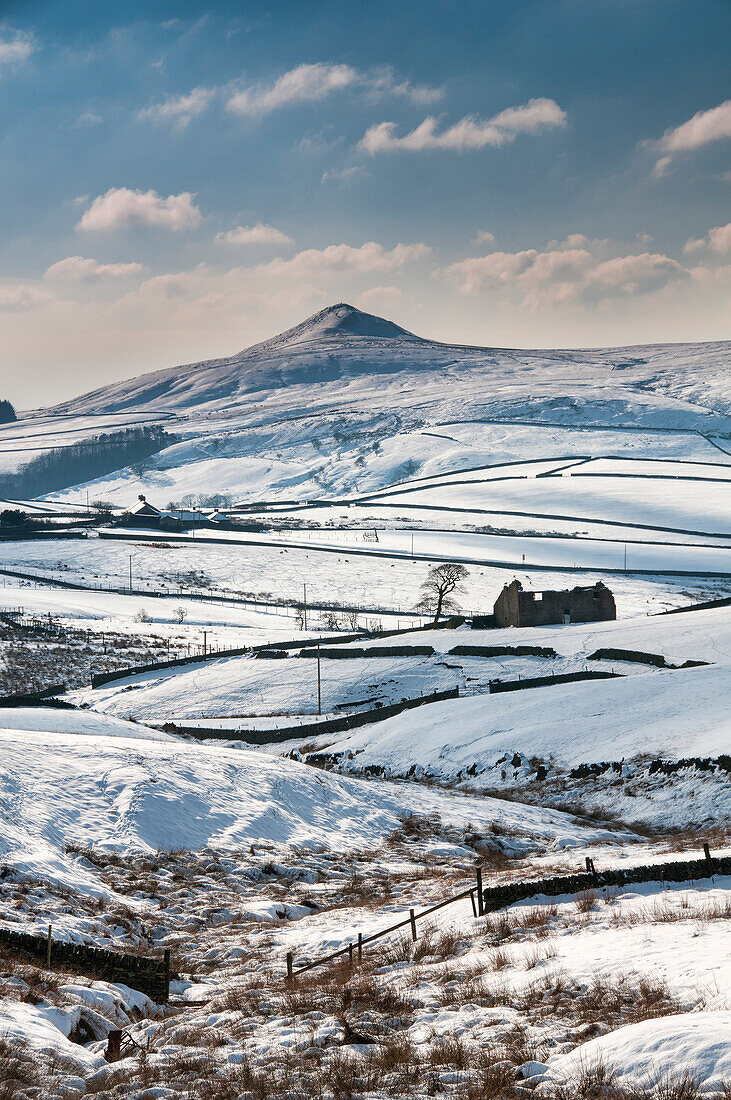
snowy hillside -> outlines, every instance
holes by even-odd
[[[159,423],[177,439],[148,460],[60,490],[55,498],[83,504],[86,491],[127,507],[140,491],[162,505],[187,495],[223,494],[229,501],[308,500],[326,495],[371,493],[412,478],[530,459],[674,459],[718,465],[730,463],[731,403],[729,396],[729,343],[662,345],[634,348],[553,351],[482,348],[438,343],[410,333],[391,322],[339,303],[279,335],[229,357],[170,368],[113,384],[48,409],[26,414],[18,423],[0,426],[0,473],[12,472],[50,448],[64,448],[98,434]]]
[[[109,413],[147,408],[162,411],[227,411],[255,400],[265,405],[276,396],[290,411],[363,404],[377,395],[380,407],[416,407],[456,401],[455,386],[478,407],[512,415],[571,423],[594,418],[601,407],[610,422],[631,410],[636,423],[649,422],[721,429],[724,417],[713,417],[710,409],[726,415],[731,409],[724,382],[728,369],[729,344],[667,345],[592,351],[523,351],[442,344],[415,336],[392,323],[341,303],[325,309],[290,330],[228,358],[179,366],[109,386],[57,406],[55,413]],[[594,416],[580,406],[592,405]]]
[[[0,544],[0,674],[9,694],[66,681],[71,709],[6,706],[0,712],[0,928],[150,955],[170,948],[177,973],[169,1010],[159,1010],[138,990],[82,974],[59,976],[0,953],[0,1080],[7,1064],[35,1085],[17,1096],[223,1097],[450,1095],[457,1100],[534,1095],[553,1100],[605,1094],[577,1087],[585,1055],[644,1073],[650,1062],[671,1071],[676,1047],[704,1081],[729,1073],[714,1038],[728,1030],[728,878],[561,896],[550,906],[540,894],[493,917],[476,916],[476,865],[491,884],[585,869],[587,854],[601,868],[678,859],[729,843],[730,783],[731,607],[658,614],[731,594],[731,394],[726,343],[586,351],[513,351],[437,344],[342,304],[229,359],[192,364],[116,384],[0,428],[0,474],[95,436],[160,423],[174,440],[142,461],[14,506],[61,521],[64,506],[90,527],[16,534]],[[534,592],[605,581],[616,595],[617,620],[536,628],[426,627],[415,607],[430,566],[450,558],[466,565],[461,611],[484,613],[513,576]],[[229,519],[194,531],[119,528],[86,506],[101,498],[128,509],[140,492],[162,509],[187,496],[223,508]],[[298,966],[396,924],[404,930],[377,940],[352,967],[324,966],[284,986],[287,952]],[[382,718],[379,707],[456,686],[460,696]],[[348,731],[316,730],[317,720],[374,708],[373,722]],[[121,1026],[137,1045],[115,1066],[102,1055],[109,1030]],[[216,649],[291,642],[287,657],[219,656]],[[320,631],[341,632],[336,650],[299,653]],[[697,1091],[631,1093],[643,1100],[697,1100]],[[240,737],[284,729],[284,737],[253,751]],[[174,725],[216,730],[225,740],[187,740]],[[193,659],[136,673],[133,666],[172,656]],[[96,689],[89,678],[105,670],[122,673]],[[694,1034],[699,1009],[707,1008],[704,1036]],[[4,1035],[22,1052],[8,1063]]]
[[[464,827],[471,822],[483,833],[494,824],[514,832],[516,851],[523,850],[517,837],[532,838],[532,845],[567,847],[610,838],[606,831],[585,829],[566,815],[533,807],[514,811],[495,800],[450,797],[442,793],[330,775],[303,765],[254,752],[198,746],[111,718],[66,711],[62,722],[55,722],[17,711],[0,719],[0,810],[4,824],[0,845],[0,860],[24,876],[38,877],[83,893],[100,891],[89,868],[73,858],[70,851],[91,848],[114,853],[150,853],[170,849],[242,851],[252,844],[266,844],[273,850],[347,850],[378,847],[409,813],[441,814],[447,822]]]

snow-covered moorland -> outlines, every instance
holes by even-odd
[[[730,1096],[731,880],[721,878],[534,898],[478,917],[469,896],[421,918],[422,910],[475,886],[478,866],[486,885],[580,871],[591,858],[600,870],[728,851],[731,796],[728,701],[731,685],[731,607],[660,614],[731,595],[731,408],[725,343],[582,351],[526,352],[441,345],[341,304],[240,355],[123,382],[0,427],[0,473],[11,473],[47,451],[140,425],[163,425],[173,440],[149,459],[75,485],[49,484],[48,499],[6,502],[59,523],[88,519],[87,498],[127,509],[141,491],[158,507],[214,503],[243,527],[187,533],[117,529],[101,516],[81,538],[13,538],[0,544],[0,647],[0,680],[7,695],[65,681],[64,707],[0,706],[0,928],[144,955],[172,952],[170,1003],[67,966],[54,970],[0,945],[0,1100],[64,1100],[83,1095],[119,1100],[351,1100],[438,1096],[464,1100],[718,1100]],[[430,628],[384,640],[377,631],[425,625],[415,608],[429,566],[447,558],[467,563],[461,609],[488,612],[506,580],[539,590],[605,581],[616,594],[617,621],[517,629]],[[311,657],[243,655],[130,674],[93,690],[90,675],[203,650],[310,639],[366,631],[320,665]],[[316,721],[457,686],[461,695],[347,731],[317,732]],[[302,726],[301,737],[252,749],[236,733],[282,728]],[[170,731],[174,722],[222,731],[226,741],[194,741]],[[299,967],[350,944],[355,956],[298,974]],[[109,1031],[124,1029],[121,1061],[104,1060]],[[357,952],[357,939],[406,920],[406,926]],[[492,682],[534,678],[542,685],[497,693]],[[553,684],[550,677],[586,672],[615,677]],[[395,641],[422,651],[387,652]]]

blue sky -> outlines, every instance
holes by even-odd
[[[348,300],[437,339],[512,346],[577,346],[728,338],[730,270],[731,98],[728,75],[731,7],[725,0],[453,0],[420,4],[315,0],[271,3],[99,2],[0,2],[0,360],[4,389],[20,405],[36,405],[149,369],[229,353],[288,326],[331,301]]]

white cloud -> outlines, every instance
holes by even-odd
[[[0,28],[0,69],[5,65],[24,62],[36,49],[33,37],[22,32],[16,32],[9,35]]]
[[[691,152],[717,141],[731,138],[731,99],[714,108],[698,112],[691,118],[679,126],[667,130],[661,139],[655,143],[655,148],[662,154],[653,167],[653,175],[660,177],[666,172],[674,157],[679,154]]]
[[[193,202],[193,193],[185,192],[165,198],[153,190],[145,192],[124,187],[111,189],[104,194],[96,197],[77,225],[77,229],[84,231],[111,231],[132,226],[147,226],[164,228],[173,231],[178,231],[195,228],[202,220],[200,212]]]
[[[52,296],[46,291],[28,284],[19,284],[11,286],[0,286],[0,312],[12,313],[29,311],[47,305],[53,301]]]
[[[303,306],[320,305],[339,297],[367,303],[369,291],[373,291],[371,304],[395,300],[399,292],[393,285],[380,285],[383,274],[400,275],[406,265],[428,256],[431,250],[424,244],[398,244],[389,249],[375,242],[367,242],[360,246],[341,244],[301,251],[289,259],[277,258],[249,266],[237,266],[225,271],[218,270],[210,264],[201,263],[191,269],[160,274],[144,280],[140,285],[107,307],[110,311],[126,318],[154,319],[157,325],[163,316],[172,324],[182,324],[189,330],[197,317],[205,327],[212,316],[223,318],[230,325],[239,309],[248,310],[252,303],[299,303]],[[268,313],[270,307],[259,305],[258,309]]]
[[[228,101],[227,106],[230,111],[244,115],[261,115],[291,104],[320,101],[335,91],[341,90],[356,83],[359,77],[356,70],[345,64],[314,63],[300,65],[284,74],[271,85],[257,85],[236,92]]]
[[[731,222],[725,225],[711,228],[706,236],[698,239],[692,239],[686,242],[683,252],[692,253],[708,249],[719,254],[731,253]]]
[[[485,289],[495,289],[516,296],[531,309],[538,310],[577,301],[593,302],[657,291],[673,283],[689,278],[689,271],[676,261],[662,254],[643,252],[605,257],[608,241],[591,241],[581,234],[574,234],[544,251],[529,249],[513,253],[494,252],[486,256],[473,257],[451,264],[442,273],[465,293],[472,293]]]
[[[252,226],[239,226],[229,231],[218,233],[215,238],[216,242],[231,245],[261,245],[286,247],[294,244],[294,240],[277,228],[263,223],[258,223]]]
[[[258,267],[259,272],[277,276],[307,278],[347,272],[365,274],[397,270],[412,261],[427,256],[431,250],[426,244],[420,243],[409,245],[399,243],[391,249],[386,249],[381,245],[372,241],[356,247],[345,244],[327,246],[322,249],[309,249],[301,251],[289,260],[275,259]]]
[[[403,292],[399,287],[387,285],[373,287],[363,292],[356,297],[355,302],[356,306],[368,312],[374,311],[382,313],[386,313],[390,310],[399,306],[403,299]]]
[[[94,282],[128,277],[138,274],[144,270],[143,265],[137,262],[102,264],[93,259],[77,255],[68,257],[53,264],[46,270],[44,278],[60,280],[71,282]]]
[[[370,93],[376,96],[391,96],[403,98],[417,105],[424,106],[440,101],[443,97],[444,93],[443,89],[399,80],[391,67],[385,67],[369,73],[360,74],[360,79]]]
[[[139,324],[180,325],[190,332],[198,322],[207,331],[215,317],[230,328],[242,312],[269,315],[272,309],[285,308],[290,318],[300,308],[310,310],[334,300],[356,300],[365,307],[384,311],[399,298],[400,290],[391,283],[411,263],[417,262],[431,252],[425,244],[400,244],[388,249],[374,241],[357,247],[345,244],[330,245],[322,249],[306,249],[288,259],[278,258],[248,266],[237,266],[223,272],[204,262],[188,270],[160,274],[142,281],[138,287],[106,306],[108,323],[131,324],[136,317]]]
[[[495,243],[496,238],[491,232],[482,230],[476,234],[475,243],[479,245],[490,247]]]
[[[371,154],[400,151],[421,151],[435,149],[448,149],[457,151],[502,145],[513,140],[518,133],[535,133],[546,127],[560,127],[566,125],[566,114],[553,99],[539,98],[520,106],[508,108],[487,121],[469,116],[440,132],[437,118],[428,117],[411,132],[401,137],[396,135],[396,123],[384,121],[369,128],[360,143],[360,147]]]
[[[359,88],[371,97],[389,96],[408,99],[412,103],[426,105],[437,101],[444,95],[441,89],[399,80],[390,66],[361,72],[349,65],[318,62],[311,64],[302,64],[285,73],[271,84],[260,84],[241,89],[232,94],[227,103],[228,110],[241,115],[260,116],[281,108],[299,103],[320,101],[334,93],[349,88]]]
[[[370,175],[363,167],[351,165],[345,167],[326,170],[322,175],[321,180],[322,184],[332,181],[348,184],[361,177]]]
[[[154,104],[139,111],[137,117],[142,120],[157,122],[171,122],[180,128],[186,127],[192,119],[200,115],[208,106],[216,94],[215,90],[202,87],[197,87],[188,93],[171,97],[160,103]]]

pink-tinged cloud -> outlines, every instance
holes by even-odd
[[[258,272],[279,277],[310,277],[347,272],[364,274],[397,270],[410,262],[424,257],[430,253],[430,247],[423,243],[407,245],[399,243],[389,250],[372,241],[356,247],[345,244],[330,245],[322,249],[303,250],[288,260],[276,259],[257,267]]]
[[[276,227],[261,222],[251,226],[239,226],[226,232],[218,233],[215,238],[217,243],[237,246],[260,246],[291,247],[294,243],[293,239]]]
[[[725,225],[711,228],[705,237],[688,240],[684,247],[684,252],[691,253],[709,250],[718,254],[725,254],[731,252],[731,221]]]
[[[142,264],[135,262],[102,264],[91,258],[74,255],[52,264],[46,271],[44,277],[46,279],[83,283],[118,279],[133,276],[142,272],[144,268]]]
[[[53,300],[53,296],[41,288],[26,284],[18,284],[10,286],[0,286],[0,312],[10,313],[30,311],[50,304]]]
[[[516,296],[529,308],[537,310],[571,302],[604,300],[656,291],[690,277],[689,271],[676,261],[662,254],[644,252],[605,257],[607,241],[591,241],[579,234],[575,234],[546,251],[530,249],[514,253],[496,252],[459,261],[445,268],[442,273],[464,293],[474,293],[486,289],[494,289]]]
[[[193,201],[194,195],[188,191],[162,198],[155,190],[144,191],[123,188],[112,188],[104,194],[96,197],[77,225],[78,230],[86,232],[108,232],[135,226],[157,227],[177,232],[197,227],[202,219],[201,213]]]

